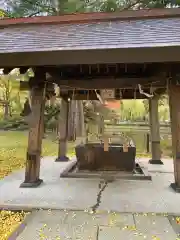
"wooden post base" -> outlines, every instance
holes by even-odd
[[[180,186],[179,186],[175,183],[171,183],[170,186],[176,193],[180,193]]]
[[[149,160],[149,164],[154,164],[161,165],[165,164],[160,160],[156,160],[153,159]]]
[[[36,180],[38,181],[32,182],[23,182],[20,186],[20,188],[35,188],[41,185],[42,182],[43,184],[43,180],[41,179]]]
[[[55,161],[56,162],[65,162],[69,161],[69,158],[66,156],[62,156],[58,157]]]

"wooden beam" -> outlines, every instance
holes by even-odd
[[[159,88],[165,87],[167,83],[166,79],[162,78],[158,79],[157,77],[153,77],[147,78],[149,77],[139,78],[118,78],[112,77],[96,78],[88,79],[87,80],[86,75],[83,80],[77,80],[73,79],[67,80],[63,80],[59,78],[54,78],[53,76],[53,80],[58,84],[60,88],[65,88],[70,87],[68,88],[85,89],[99,89],[118,88],[137,88],[137,84],[145,85],[150,88],[151,86]],[[149,82],[149,86],[147,86],[148,84]]]
[[[97,100],[97,97],[94,91],[93,92],[94,88],[88,89],[87,88],[79,90],[78,89],[74,90],[71,89],[73,88],[62,86],[60,92],[60,97],[64,97],[64,95],[68,95],[70,99],[72,98],[75,100],[89,100],[87,99],[93,100]],[[138,89],[133,88],[133,86],[129,87],[128,89],[128,87],[121,89],[120,88],[116,89],[116,93],[117,92],[120,90],[122,90],[122,95],[116,94],[116,99],[121,99],[121,97],[124,99],[133,99],[135,98],[140,99],[144,99],[148,98],[144,95],[140,94]],[[29,83],[30,82],[27,82],[21,81],[19,90],[22,91],[26,91],[30,89],[31,87]],[[166,92],[166,88],[164,87],[160,87],[162,88],[157,88],[156,93],[159,95],[163,94]],[[144,90],[145,92],[149,92],[150,90],[151,89],[146,87]]]
[[[97,96],[95,92],[90,90],[89,92],[86,90],[78,90],[74,91],[70,90],[68,90],[64,93],[71,99],[78,100],[98,100]],[[147,97],[139,92],[139,90],[131,89],[124,89],[124,90],[120,92],[119,89],[116,89],[115,98],[116,100],[127,99],[146,99]],[[61,90],[60,95],[62,98],[64,95],[64,94]],[[161,89],[161,93],[165,92],[165,89]],[[149,92],[149,89],[146,89],[143,91],[148,92]]]
[[[173,158],[174,164],[174,174],[175,182],[171,184],[171,186],[175,191],[180,193],[180,105],[178,99],[180,99],[180,86],[170,85],[169,88],[169,99],[170,113],[171,121],[172,141]]]
[[[125,63],[119,63],[109,64],[111,63],[103,64],[73,64],[54,66],[44,66],[41,70],[42,72],[46,71],[49,75],[49,79],[52,75],[58,82],[61,80],[82,80],[86,79],[89,80],[99,78],[103,79],[115,77],[116,78],[149,78],[154,76],[158,79],[169,77],[173,78],[171,77],[179,76],[179,64],[174,62],[170,63],[165,62],[163,63],[154,63],[141,63],[137,64],[129,63],[131,64]]]
[[[25,177],[25,181],[19,186],[22,187],[36,187],[38,186],[44,181],[39,178],[40,170],[41,147],[42,143],[44,118],[44,109],[45,105],[44,92],[44,88],[33,88],[31,91],[32,100],[31,103],[31,119],[29,125],[29,133],[28,142],[27,157],[26,164]]]
[[[97,89],[90,86],[89,86],[89,82],[88,85],[91,89],[85,88],[80,89],[82,90],[78,90],[78,88],[75,90],[71,89],[73,88],[76,89],[77,84],[75,84],[72,88],[64,85],[62,87],[61,85],[60,93],[60,97],[68,96],[70,99],[79,100],[97,100],[97,97],[94,91],[92,90]],[[120,88],[116,88],[116,98],[117,100],[122,98],[123,99],[144,99],[148,98],[144,95],[139,93],[139,90],[133,86],[128,86],[130,87],[122,88],[121,91],[121,95],[120,92]],[[32,87],[29,82],[20,82],[20,91],[23,91],[28,90]],[[166,88],[161,86],[161,88],[156,85],[157,86],[157,90],[156,91],[158,95],[165,93],[166,89]],[[148,89],[147,85],[144,89],[145,92],[149,92],[150,90],[150,86]],[[104,89],[105,88],[104,85],[102,84],[103,88],[102,86],[100,89]],[[84,81],[79,81],[82,82]]]
[[[135,74],[140,76],[141,75],[145,76],[147,72],[148,76],[158,72],[169,72],[172,68],[173,66],[173,72],[177,71],[179,65],[176,63],[165,63],[167,62],[161,63],[138,63],[140,64],[134,63],[118,63],[118,62],[113,64],[109,63],[103,64],[104,63],[98,64],[94,64],[96,63],[90,64],[73,64],[53,65],[49,66],[45,65],[41,66],[41,70],[52,74],[59,74],[60,77],[67,76],[70,74],[74,76],[75,75],[82,77],[86,74],[95,74],[99,76],[101,75],[103,76],[111,74],[112,76],[121,77],[126,72],[125,76],[127,76],[127,72]],[[18,68],[23,71],[25,71],[22,69],[35,68],[37,67],[33,65],[26,66],[26,67],[15,65],[11,68]],[[6,66],[1,66],[1,68],[6,68]],[[78,79],[80,78],[75,78]]]
[[[96,61],[97,64],[106,64],[127,63],[131,64],[144,63],[158,63],[173,62],[177,63],[180,62],[180,55],[176,53],[180,51],[180,46],[169,46],[165,47],[159,47],[137,48],[138,47],[131,48],[105,49],[77,50],[61,50],[63,49],[53,51],[31,52],[12,53],[8,53],[0,54],[0,65],[5,67],[9,67],[36,66],[52,66],[67,65],[86,64],[92,64]]]

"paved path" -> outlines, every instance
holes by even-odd
[[[18,187],[24,179],[24,170],[17,171],[0,181],[0,208],[6,207],[20,209],[34,208],[57,209],[52,211],[34,211],[31,215],[27,226],[17,240],[27,240],[38,239],[36,240],[48,239],[65,240],[63,239],[106,240],[122,239],[133,240],[152,239],[175,240],[180,232],[179,226],[171,215],[180,215],[180,194],[176,193],[169,187],[170,183],[174,181],[173,168],[173,162],[170,160],[164,160],[164,166],[149,165],[146,159],[139,159],[140,165],[146,169],[152,176],[152,181],[118,180],[104,186],[102,182],[101,190],[99,187],[100,183],[100,179],[70,179],[60,178],[60,174],[69,167],[74,162],[60,163],[54,162],[55,157],[43,159],[41,169],[41,178],[45,181],[39,188],[31,189],[23,189]],[[168,217],[163,215],[157,216],[153,214],[147,216],[138,214],[143,212],[152,213],[169,213]],[[95,215],[89,213],[94,207],[99,211]],[[106,213],[110,210],[117,213]]]
[[[100,212],[95,214],[79,211],[42,211],[33,212],[28,222],[27,226],[17,239],[18,240],[33,240],[45,239],[52,240],[71,240],[115,240],[123,239],[132,240],[153,240],[174,240],[178,239],[178,230],[180,233],[180,227],[176,223],[176,228],[172,225],[167,217],[162,215],[158,216],[154,215],[142,215],[122,213],[110,213]],[[172,217],[169,218],[173,219]]]
[[[24,170],[17,171],[0,181],[0,207],[5,207],[5,206],[21,208],[42,208],[80,210],[89,209],[98,203],[98,210],[109,210],[121,212],[153,212],[160,213],[165,212],[169,213],[180,214],[180,194],[176,193],[169,187],[170,183],[174,181],[173,169],[171,160],[166,160],[164,166],[159,166],[156,173],[156,166],[148,165],[147,160],[140,159],[140,163],[146,167],[151,168],[150,173],[152,176],[152,181],[132,180],[118,180],[112,183],[107,184],[103,192],[99,188],[100,179],[76,179],[60,178],[60,174],[72,163],[64,163],[54,162],[54,157],[42,160],[41,173],[41,177],[45,183],[38,188],[29,189],[18,188],[24,179]],[[98,198],[99,194],[101,195],[99,201]]]

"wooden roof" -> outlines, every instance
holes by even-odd
[[[31,18],[5,19],[0,20],[0,67],[10,66],[47,65],[76,64],[80,64],[127,62],[150,62],[155,61],[159,62],[168,61],[180,61],[180,9],[151,9],[153,10],[125,11],[110,13],[93,13],[75,14],[60,16],[36,17]],[[145,48],[146,52],[141,53]],[[93,54],[99,50],[98,54]],[[161,49],[166,48],[165,52]],[[159,51],[155,50],[159,48]]]

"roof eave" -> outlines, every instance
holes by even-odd
[[[68,14],[60,16],[41,16],[35,17],[13,18],[5,18],[0,20],[0,27],[7,27],[12,25],[31,24],[57,24],[55,23],[62,24],[75,24],[79,23],[104,21],[129,20],[143,19],[156,18],[167,18],[180,17],[180,8],[167,8],[163,9],[151,9],[135,10],[131,10],[119,11],[108,13],[100,12],[86,13],[82,13]]]

